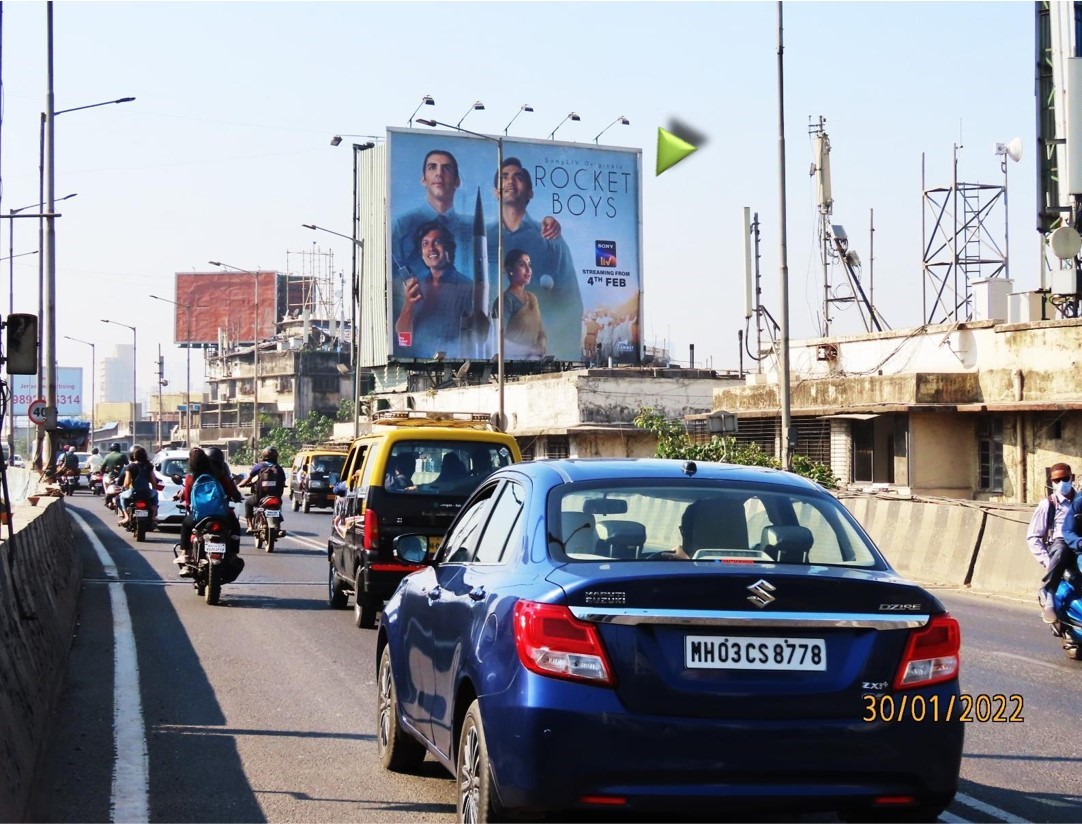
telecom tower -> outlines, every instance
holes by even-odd
[[[820,246],[823,275],[822,337],[830,337],[831,307],[836,304],[852,304],[857,306],[866,332],[881,331],[885,325],[875,309],[870,294],[866,294],[861,282],[861,261],[855,250],[850,250],[847,234],[841,225],[831,223],[833,208],[830,174],[830,141],[825,129],[825,118],[819,115],[818,120],[810,123],[809,132],[812,138],[813,160],[810,173],[816,180],[817,200],[820,223]],[[841,265],[845,271],[848,289],[845,285],[834,287],[831,280],[832,265]]]

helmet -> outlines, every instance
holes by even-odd
[[[220,448],[216,447],[209,447],[205,452],[212,465],[219,466],[224,466],[225,461],[224,458],[224,454]]]
[[[277,463],[279,456],[277,449],[273,447],[268,447],[263,450],[261,454],[262,460]]]
[[[111,451],[119,452],[121,451],[121,447],[119,443],[113,443],[111,447]]]

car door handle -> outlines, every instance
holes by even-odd
[[[426,594],[429,600],[432,601],[438,600],[441,596],[441,590],[439,587],[435,587],[430,590],[428,590]]]
[[[483,586],[479,586],[469,591],[468,596],[472,601],[480,601],[487,597]]]

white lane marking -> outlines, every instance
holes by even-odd
[[[83,518],[69,510],[71,516],[91,543],[110,583],[109,588],[113,620],[114,642],[114,763],[110,806],[112,822],[149,822],[148,784],[148,757],[140,690],[140,681],[133,629],[123,584],[118,580],[116,567],[104,546]]]
[[[966,819],[945,811],[940,816],[938,820],[942,822],[946,822],[948,824],[968,824],[968,819]]]
[[[994,650],[990,650],[987,654],[995,656],[1019,661],[1031,665],[1035,665],[1051,669],[1058,672],[1062,672],[1066,669],[1064,666],[1055,664],[1048,661],[1029,657],[1012,653]]]
[[[1007,824],[1024,824],[1027,820],[1016,816],[1001,809],[959,792],[954,796],[954,801],[976,810],[987,815],[992,816],[1003,822],[1007,822]]]

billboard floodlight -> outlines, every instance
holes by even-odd
[[[548,138],[554,140],[556,132],[567,120],[580,121],[581,117],[576,113],[572,111],[553,129]]]
[[[484,104],[480,101],[475,101],[466,112],[460,119],[456,125],[456,128],[462,125],[461,124],[470,113],[475,110],[484,110],[485,108]]]
[[[528,112],[532,113],[534,110],[532,106],[528,104],[523,104],[518,111],[504,129],[505,137],[508,133],[508,129],[522,112]]]
[[[630,120],[626,117],[621,115],[615,120],[607,126],[594,138],[595,144],[599,143],[599,138],[610,128],[618,123],[622,125],[630,125]]]
[[[411,115],[408,122],[408,126],[412,128],[413,118],[423,105],[436,105],[433,97],[429,95],[424,95],[422,98],[420,103]]]

